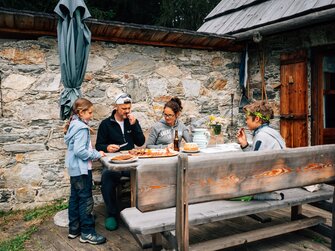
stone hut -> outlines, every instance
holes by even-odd
[[[130,93],[134,101],[133,110],[145,132],[161,117],[163,104],[173,96],[181,97],[184,105],[182,120],[189,126],[191,117],[206,122],[210,114],[220,115],[227,119],[222,141],[232,140],[229,128],[232,113],[238,117],[238,103],[240,91],[237,84],[240,58],[243,46],[236,44],[234,37],[223,35],[212,35],[196,32],[109,22],[104,23],[91,19],[86,22],[92,32],[92,42],[86,74],[82,87],[83,95],[92,101],[95,107],[94,119],[90,125],[97,130],[100,121],[111,114],[114,96],[122,91]],[[58,100],[63,87],[60,81],[60,72],[56,33],[57,17],[39,13],[23,12],[19,13],[1,9],[0,14],[0,127],[0,210],[22,209],[37,206],[55,199],[67,197],[69,190],[69,179],[64,163],[66,147],[63,141],[63,129],[64,121],[60,120]],[[233,104],[230,99],[235,92]]]
[[[221,140],[225,142],[234,140],[234,130],[244,123],[243,114],[239,113],[242,90],[250,100],[266,99],[273,105],[275,112],[274,127],[280,129],[289,147],[335,143],[335,120],[333,111],[335,90],[335,33],[333,28],[335,24],[335,0],[292,1],[258,0],[242,1],[222,0],[206,18],[203,25],[197,32],[111,22],[102,22],[92,19],[86,21],[92,33],[92,43],[86,75],[82,87],[83,95],[93,101],[95,108],[95,117],[90,126],[96,129],[102,119],[110,114],[114,96],[121,91],[130,93],[134,100],[133,111],[146,132],[161,116],[163,104],[173,96],[181,97],[184,105],[182,120],[189,126],[191,118],[205,122],[210,114],[223,116],[226,122]],[[20,209],[37,206],[58,198],[67,197],[69,190],[69,179],[64,165],[65,147],[63,140],[63,122],[59,118],[58,100],[62,88],[57,48],[56,29],[57,18],[53,15],[27,12],[15,12],[0,8],[0,210]],[[244,88],[239,86],[239,66],[247,51],[248,56],[247,67],[248,77]]]

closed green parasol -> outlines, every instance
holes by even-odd
[[[60,58],[61,76],[61,80],[64,86],[64,89],[61,94],[60,101],[60,116],[63,120],[68,119],[71,113],[71,109],[74,102],[77,98],[81,97],[81,86],[85,73],[87,65],[91,40],[91,33],[84,21],[91,16],[83,0],[60,0],[54,10],[58,14],[59,18],[57,29],[58,43],[58,49]]]

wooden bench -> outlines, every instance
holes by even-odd
[[[161,165],[140,165],[137,170],[136,180],[137,200],[137,207],[128,208],[121,211],[121,216],[132,233],[137,234],[152,234],[153,250],[161,250],[161,237],[165,235],[171,242],[173,247],[179,250],[215,250],[238,245],[249,242],[322,224],[326,220],[320,217],[305,218],[302,213],[302,204],[327,200],[333,197],[333,186],[324,185],[319,191],[311,193],[299,187],[326,182],[333,182],[335,178],[335,145],[317,146],[265,152],[232,153],[212,154],[189,157],[182,153],[173,165],[169,162],[165,166],[163,160]],[[189,246],[188,237],[188,224],[193,225],[203,224],[272,210],[280,209],[286,207],[291,207],[291,222],[238,234]],[[282,190],[285,196],[284,200],[276,201],[254,201],[246,202],[223,200],[232,198],[277,190]],[[176,229],[176,238],[170,233]],[[334,250],[334,244],[332,240],[332,247]],[[332,229],[332,237],[335,231]]]

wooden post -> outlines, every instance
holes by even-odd
[[[335,250],[335,204],[334,206],[335,200],[335,188],[334,191],[333,195],[332,210],[332,230],[331,245],[331,250]]]
[[[189,251],[189,237],[188,214],[188,185],[187,187],[188,179],[188,158],[186,154],[180,154],[178,158],[177,174],[176,205],[176,233],[178,249],[180,251]]]
[[[299,205],[291,207],[291,218],[292,222],[294,220],[302,219],[302,205]]]
[[[158,251],[162,250],[162,237],[160,233],[154,233],[156,234],[152,234],[152,250],[154,251]]]

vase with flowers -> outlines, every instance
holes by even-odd
[[[209,122],[208,124],[211,129],[213,133],[215,138],[215,143],[217,147],[217,137],[221,134],[222,130],[222,128],[224,121],[222,117],[217,117],[213,115],[210,115],[209,118]]]

